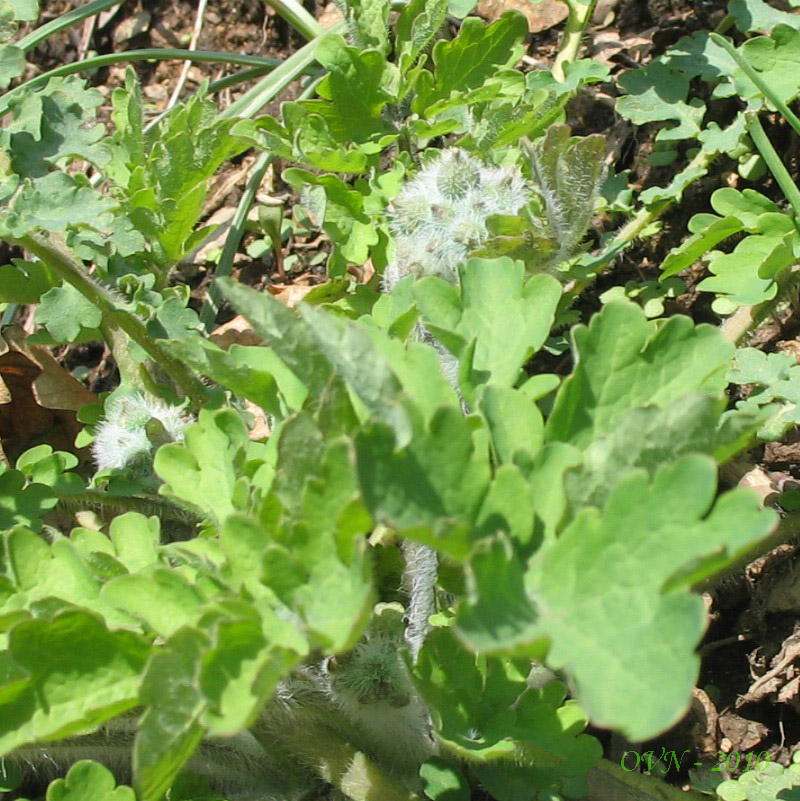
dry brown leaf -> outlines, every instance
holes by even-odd
[[[146,32],[149,28],[152,16],[150,12],[142,10],[126,16],[114,30],[113,37],[114,42],[118,44],[135,37]]]
[[[288,307],[293,308],[299,304],[311,290],[315,289],[315,285],[303,285],[294,283],[289,285],[273,284],[267,287],[267,291],[282,303]]]
[[[716,707],[706,692],[699,688],[695,688],[692,693],[691,714],[694,721],[693,728],[693,739],[701,753],[708,755],[713,754],[716,748],[717,740],[718,714]]]
[[[14,463],[19,455],[30,447],[45,443],[57,450],[72,452],[85,464],[89,462],[89,449],[77,449],[73,443],[82,426],[78,423],[75,413],[84,405],[97,402],[97,397],[65,370],[44,347],[27,344],[23,331],[16,325],[4,330],[0,343],[0,439],[2,443],[2,458],[8,463]]]
[[[720,716],[719,721],[720,730],[731,742],[734,750],[741,752],[746,752],[754,748],[766,737],[768,730],[766,726],[758,721],[749,720],[731,712],[726,712]]]
[[[210,334],[209,338],[212,342],[227,351],[234,344],[249,346],[262,344],[262,341],[252,328],[250,323],[243,316],[239,315],[226,323],[219,326]]]
[[[246,411],[252,416],[254,422],[253,427],[249,430],[248,435],[251,440],[263,439],[269,437],[271,433],[271,428],[267,413],[253,402],[246,400],[245,405]]]
[[[529,0],[479,0],[476,10],[479,15],[490,21],[496,20],[507,10],[512,9],[521,12],[527,19],[530,33],[537,33],[553,27],[567,18],[569,12],[567,4],[558,0],[540,0],[540,2],[533,2]]]
[[[739,697],[735,706],[740,707],[748,703],[753,703],[779,692],[791,681],[797,676],[797,670],[794,666],[795,661],[800,657],[800,635],[797,631],[785,639],[780,651],[771,661],[770,668],[762,675],[757,677],[745,694]]]

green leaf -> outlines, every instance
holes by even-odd
[[[30,620],[19,623],[9,632],[9,652],[15,664],[27,672],[29,678],[15,699],[0,698],[0,751],[5,752],[32,740],[66,736],[94,726],[137,705],[140,676],[150,648],[140,637],[129,631],[109,631],[93,614],[80,610],[68,610],[57,615],[52,621]]]
[[[783,24],[798,28],[798,19],[794,14],[782,11],[769,5],[763,0],[731,0],[727,11],[736,19],[736,26],[742,33],[749,33],[759,31],[771,32],[778,25]]]
[[[382,332],[367,328],[367,333],[372,339],[374,348],[386,358],[391,369],[400,382],[404,391],[409,398],[413,398],[416,406],[426,419],[430,419],[439,407],[445,405],[458,406],[458,400],[452,386],[443,374],[438,352],[425,344],[414,342],[405,343],[393,337],[384,336]]]
[[[670,121],[678,124],[657,132],[656,141],[672,141],[695,137],[699,134],[706,107],[697,97],[686,103],[689,87],[689,79],[685,73],[657,59],[643,69],[627,71],[619,80],[619,84],[628,93],[617,100],[617,111],[637,125],[660,121]]]
[[[740,241],[732,253],[717,255],[709,261],[709,270],[714,274],[697,285],[698,290],[714,292],[727,302],[722,311],[731,311],[731,305],[755,305],[771,299],[777,294],[777,285],[773,277],[794,263],[795,259],[792,242],[798,235],[793,232],[783,237],[751,235]]]
[[[42,485],[35,485],[25,486],[26,482],[22,472],[7,469],[0,472],[0,528],[9,529],[16,525],[26,526],[36,531],[40,530],[42,525],[41,518],[55,506],[58,499],[50,488]]]
[[[262,622],[255,613],[247,618],[220,620],[216,627],[215,646],[204,654],[199,686],[210,705],[202,720],[211,735],[229,736],[249,727],[272,695],[279,681],[297,660],[297,655],[283,649],[272,647],[262,632]]]
[[[102,598],[109,603],[146,622],[151,629],[164,638],[168,638],[183,626],[192,624],[196,619],[203,599],[191,585],[178,572],[163,567],[152,570],[150,576],[136,575],[127,575],[111,579],[102,587]]]
[[[281,419],[291,411],[297,411],[302,407],[307,395],[305,387],[276,355],[271,349],[264,347],[234,345],[226,351],[208,340],[193,337],[182,341],[170,341],[170,347],[176,355],[204,375],[245,398],[251,400],[267,412]]]
[[[512,652],[517,647],[527,645],[536,635],[536,611],[525,595],[522,564],[505,539],[496,537],[478,546],[467,567],[467,587],[466,596],[459,608],[454,629],[456,634],[467,647],[478,653]]]
[[[203,653],[208,649],[208,640],[198,631],[185,628],[180,630],[155,653],[148,666],[141,689],[141,701],[148,707],[141,720],[134,746],[133,763],[135,784],[139,797],[145,801],[159,801],[206,733],[199,720],[206,705],[198,688],[198,674]]]
[[[387,56],[390,51],[388,36],[389,32],[388,23],[390,8],[390,3],[386,0],[348,0],[348,2],[341,2],[337,3],[339,10],[344,12],[349,38],[352,44],[360,49],[375,48]]]
[[[716,492],[716,467],[710,458],[694,455],[658,469],[651,483],[644,472],[633,472],[621,480],[601,512],[585,508],[552,545],[534,558],[528,583],[541,613],[541,631],[553,639],[546,664],[555,669],[566,669],[572,677],[578,699],[596,724],[620,729],[633,741],[650,739],[677,721],[687,709],[700,662],[693,652],[706,625],[702,599],[687,592],[686,587],[743,554],[770,531],[776,520],[773,512],[759,508],[757,496],[745,491],[729,491],[714,504]],[[651,700],[646,704],[629,704],[631,694]]]
[[[10,83],[24,73],[27,64],[24,50],[12,45],[4,45],[0,46],[0,89],[6,90]]]
[[[499,68],[512,64],[517,60],[519,45],[528,34],[527,20],[519,12],[509,11],[488,26],[476,18],[468,18],[463,21],[458,36],[452,41],[440,40],[434,45],[432,56],[435,67],[433,81],[418,81],[417,94],[412,106],[415,112],[422,113],[437,101],[449,99],[453,93],[466,91],[482,86],[495,75]]]
[[[164,492],[202,510],[218,523],[245,501],[242,497],[243,483],[247,481],[240,473],[244,455],[244,446],[247,441],[247,431],[239,415],[232,408],[217,411],[201,410],[197,423],[186,428],[184,443],[170,443],[159,448],[154,459],[154,468],[165,482]]]
[[[762,769],[748,770],[736,779],[727,780],[717,785],[716,790],[717,797],[723,801],[773,801],[773,799],[785,799],[789,801],[796,796],[800,785],[800,766],[794,758],[793,763],[787,768],[782,765],[767,760],[767,764]]]
[[[412,436],[412,425],[407,411],[400,402],[401,386],[386,360],[375,347],[372,340],[359,324],[339,319],[323,311],[303,305],[300,312],[317,341],[318,346],[348,385],[352,387],[374,418],[380,419],[390,425],[396,434],[398,446],[406,445]]]
[[[683,242],[680,246],[673,248],[661,264],[662,280],[674,275],[689,267],[703,255],[720,242],[742,229],[743,225],[742,221],[735,217],[716,218],[709,225]]]
[[[725,386],[724,371],[733,353],[733,346],[725,340],[717,329],[708,325],[695,326],[689,318],[679,314],[666,321],[647,321],[642,310],[632,303],[611,302],[592,318],[589,326],[577,326],[571,330],[577,368],[560,386],[552,413],[546,424],[546,438],[585,447],[594,439],[612,432],[628,409],[649,404],[664,408],[689,393],[699,391],[721,396]]]
[[[258,335],[269,345],[292,372],[308,389],[310,399],[321,399],[330,388],[334,373],[333,367],[320,349],[317,341],[309,327],[293,312],[266,293],[258,293],[229,279],[219,279],[219,285],[223,295],[251,324]]]
[[[357,479],[352,465],[349,444],[343,439],[325,442],[321,433],[307,414],[301,414],[286,423],[281,430],[274,491],[296,519],[291,531],[280,539],[287,549],[272,548],[269,553],[264,581],[283,599],[289,596],[309,627],[331,650],[340,651],[352,646],[372,605],[371,565],[362,540],[362,534],[373,526],[358,497]],[[246,541],[253,542],[252,532]],[[245,573],[240,565],[238,574]]]
[[[424,791],[426,796],[434,801],[470,801],[471,794],[468,782],[455,766],[451,765],[448,761],[441,757],[434,757],[421,766],[420,773],[424,783]]]
[[[744,430],[721,427],[721,415],[726,405],[724,398],[691,393],[662,408],[648,406],[631,409],[621,417],[616,427],[605,436],[595,440],[586,450],[583,465],[567,474],[565,485],[574,510],[588,505],[601,507],[617,482],[635,468],[645,468],[652,476],[657,468],[689,453],[703,453],[714,456],[729,458],[731,448],[743,448],[747,446],[759,423],[757,418],[751,420]]]
[[[0,267],[0,301],[27,304],[39,303],[42,295],[59,282],[41,262],[30,262],[14,258],[11,263]]]
[[[35,21],[39,15],[39,0],[5,0],[12,10],[14,19],[18,21]]]
[[[762,194],[752,189],[746,189],[741,192],[730,187],[725,187],[715,191],[712,195],[710,201],[713,209],[720,215],[734,217],[740,220],[742,227],[751,232],[759,232],[759,218],[764,214],[772,212],[779,212],[780,208],[772,201]]]
[[[35,92],[25,89],[11,104],[13,120],[0,134],[0,143],[9,153],[13,170],[23,177],[43,177],[50,167],[63,160],[84,159],[100,167],[109,161],[110,151],[102,140],[106,129],[97,120],[96,109],[105,101],[98,90],[85,88],[85,81],[75,76],[51,79],[44,89]]]
[[[580,733],[587,723],[576,704],[564,704],[565,688],[560,682],[552,682],[541,690],[530,690],[525,680],[530,667],[530,660],[522,660],[518,663],[493,657],[475,657],[462,647],[449,629],[436,629],[428,636],[414,668],[415,682],[425,701],[429,704],[438,736],[453,753],[478,765],[501,760],[511,763],[523,760],[537,767],[536,784],[551,785],[566,776],[577,775],[588,769],[601,756],[601,747],[595,739]]]
[[[282,175],[283,179],[298,192],[302,205],[317,210],[323,218],[317,223],[328,235],[345,260],[362,265],[368,258],[370,246],[377,244],[378,235],[373,221],[364,209],[365,195],[347,184],[339,177],[331,175],[318,176],[304,170],[289,167]],[[319,189],[323,189],[323,194],[319,195]]]
[[[103,318],[102,311],[69,283],[49,289],[41,298],[41,303],[36,312],[36,322],[44,326],[57,342],[71,342],[77,340],[83,331],[97,329]]]
[[[534,524],[534,512],[531,488],[522,471],[514,465],[505,464],[497,468],[491,484],[482,504],[476,528],[481,535],[490,536],[500,532],[507,532],[517,548],[524,548],[530,545]]]
[[[393,133],[393,129],[381,117],[382,110],[391,97],[382,87],[386,65],[385,55],[378,50],[349,47],[340,35],[330,33],[322,38],[315,52],[315,57],[330,72],[318,87],[318,92],[326,99],[301,101],[301,105],[310,112],[323,118],[336,141],[345,142],[364,143],[377,136]]]
[[[474,385],[489,382],[501,386],[511,386],[518,380],[521,368],[532,354],[539,350],[547,338],[561,293],[561,285],[551,276],[539,275],[524,281],[524,270],[521,264],[506,258],[496,259],[471,259],[460,269],[461,297],[441,279],[427,277],[414,284],[413,290],[424,320],[434,334],[447,345],[446,333],[453,332],[464,342],[475,340],[475,350],[469,367]]]
[[[19,608],[20,601],[27,605],[57,599],[62,602],[61,607],[72,604],[90,608],[96,613],[103,615],[107,624],[115,627],[135,625],[135,619],[123,612],[119,612],[101,600],[99,593],[100,583],[73,543],[64,537],[49,546],[41,537],[22,527],[17,527],[6,533],[5,541],[8,557],[9,572],[14,578],[20,593],[10,599],[8,609]]]
[[[219,118],[216,105],[201,91],[185,103],[178,106],[151,131],[145,135],[141,129],[138,89],[126,82],[126,95],[118,95],[115,102],[117,126],[128,125],[130,130],[119,128],[115,139],[121,149],[116,172],[127,194],[127,207],[136,227],[150,242],[154,256],[162,270],[172,267],[190,249],[197,223],[202,213],[208,181],[224,162],[248,148],[255,133],[255,127],[238,124],[236,136],[232,130],[237,120]]]
[[[396,449],[393,432],[384,424],[376,423],[359,432],[356,437],[357,468],[365,502],[377,521],[399,531],[446,524],[469,526],[474,521],[489,482],[489,467],[486,454],[476,451],[468,424],[459,409],[443,406],[433,417],[425,431],[419,434],[404,448]],[[463,557],[464,533],[453,532],[445,539],[436,539],[437,546]],[[419,539],[419,531],[409,535]]]
[[[38,229],[57,234],[72,226],[86,226],[102,231],[109,229],[113,220],[111,212],[118,208],[118,203],[90,187],[85,177],[81,175],[71,175],[58,171],[54,171],[32,181],[27,178],[13,200],[7,216],[0,224],[0,229],[15,237],[20,237]]]
[[[118,559],[132,574],[145,569],[156,563],[158,559],[157,546],[160,540],[160,520],[156,517],[146,518],[142,515],[135,513],[128,513],[116,516],[109,526],[109,535]]]
[[[105,766],[90,760],[80,760],[72,766],[64,779],[57,779],[49,786],[46,801],[135,801],[135,795],[132,788],[121,785],[117,788],[115,777]]]
[[[743,56],[760,75],[775,95],[787,103],[796,97],[799,91],[796,82],[792,82],[788,74],[797,69],[800,62],[800,30],[781,23],[775,27],[770,37],[763,36],[754,38],[746,42],[740,49]],[[761,96],[761,90],[755,90],[749,94]]]
[[[395,26],[395,49],[399,56],[401,71],[405,72],[438,32],[444,22],[448,8],[447,0],[413,0],[402,9]]]
[[[762,440],[779,440],[788,428],[800,423],[800,368],[792,356],[786,353],[765,353],[752,347],[736,350],[733,369],[728,372],[727,377],[732,383],[757,385],[746,399],[737,403],[737,412],[754,412],[761,410],[771,415],[757,433]]]
[[[533,188],[538,193],[542,210],[532,214],[533,234],[536,241],[545,240],[551,244],[552,252],[545,264],[556,266],[575,255],[594,214],[594,207],[605,173],[606,142],[603,136],[572,137],[568,125],[551,125],[544,135],[527,148],[531,159]]]
[[[488,384],[484,386],[481,393],[478,407],[487,423],[498,464],[512,463],[517,450],[524,450],[529,458],[537,453],[542,444],[544,424],[541,413],[535,403],[520,391]]]

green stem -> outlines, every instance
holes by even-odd
[[[319,37],[310,41],[291,56],[285,60],[260,82],[235,101],[218,116],[223,119],[236,117],[249,118],[254,116],[290,83],[302,74],[315,59],[316,50],[320,41]],[[339,30],[339,26],[331,31]]]
[[[264,2],[272,8],[307,40],[314,40],[326,31],[309,12],[299,3],[294,0],[264,0]]]
[[[795,225],[800,224],[800,191],[779,156],[764,130],[757,113],[753,111],[748,111],[744,113],[747,130],[752,140],[776,181],[792,207]]]
[[[69,512],[86,510],[99,511],[106,511],[114,513],[136,512],[146,516],[156,516],[163,520],[169,520],[195,525],[204,519],[191,511],[177,505],[170,501],[158,496],[119,496],[97,490],[86,490],[80,493],[57,493],[59,497],[59,505]]]
[[[749,332],[755,329],[772,314],[778,304],[782,302],[800,283],[800,273],[791,269],[785,269],[775,278],[778,285],[778,291],[773,299],[754,306],[741,306],[721,324],[720,330],[725,338],[736,345],[743,341]]]
[[[708,797],[693,791],[686,792],[661,780],[632,771],[628,772],[614,762],[602,759],[598,765],[590,770],[587,777],[590,789],[585,801],[707,801]]]
[[[736,22],[736,18],[732,13],[727,13],[721,20],[714,29],[714,33],[721,35],[727,32],[730,28],[734,26]]]
[[[766,98],[784,117],[800,136],[800,120],[788,106],[773,90],[728,39],[715,33],[709,33],[709,39],[725,50]]]
[[[53,240],[38,233],[32,233],[18,238],[7,238],[8,243],[18,245],[36,256],[63,280],[70,284],[101,310],[109,323],[117,326],[144,350],[155,362],[159,364],[196,408],[203,408],[208,398],[208,390],[183,362],[166,351],[147,333],[144,323],[136,316],[121,308],[117,299],[109,290],[92,279],[83,268],[62,245],[56,244]]]
[[[565,80],[564,65],[573,62],[577,59],[583,35],[593,13],[597,0],[590,0],[584,3],[579,0],[565,0],[569,10],[564,33],[559,51],[555,59],[552,69],[552,74],[560,83]]]
[[[233,73],[209,84],[208,90],[209,94],[214,94],[223,90],[229,87],[237,85],[253,79],[259,78],[271,72],[272,68],[267,69],[254,67]]]
[[[604,247],[602,251],[585,266],[597,271],[617,258],[637,238],[669,208],[678,200],[678,196],[673,195],[658,201],[649,206],[642,207],[619,231]],[[714,152],[709,152],[701,149],[689,163],[683,172],[696,172],[691,181],[697,180],[705,174],[718,154]],[[579,294],[590,281],[578,281],[571,290],[571,294]],[[734,122],[729,127],[738,124]]]
[[[259,157],[248,180],[246,187],[232,220],[231,227],[227,235],[220,260],[215,270],[215,278],[231,275],[234,257],[241,242],[248,213],[268,167],[272,159],[272,155],[265,151]],[[205,301],[200,313],[200,321],[207,332],[211,332],[221,301],[221,294],[215,281],[210,287]],[[276,246],[281,246],[279,241]]]
[[[225,63],[248,66],[258,70],[274,70],[282,64],[283,60],[213,51],[194,51],[165,48],[148,48],[95,56],[47,71],[5,93],[0,100],[0,115],[6,113],[10,107],[12,99],[27,89],[34,89],[47,83],[51,78],[63,76],[100,68],[110,64],[149,60],[179,60],[212,63]]]
[[[18,41],[15,45],[27,53],[50,36],[64,29],[80,22],[117,4],[118,0],[94,0],[85,4],[73,9],[36,29]]]

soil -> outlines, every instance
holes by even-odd
[[[607,755],[618,761],[625,750],[691,752],[680,770],[667,774],[667,779],[682,785],[689,781],[688,767],[699,761],[710,767],[720,762],[720,755],[739,753],[742,768],[748,754],[766,754],[770,760],[787,764],[800,739],[800,638],[797,621],[800,610],[800,564],[794,544],[783,545],[705,594],[712,622],[702,645],[702,673],[691,711],[681,723],[654,742],[632,744],[596,731],[607,747]],[[599,4],[588,40],[594,56],[607,61],[614,74],[642,65],[683,36],[696,30],[713,28],[726,12],[724,0],[608,0]],[[49,38],[32,56],[37,71],[73,61],[90,50],[101,53],[148,47],[186,46],[195,24],[196,4],[179,0],[125,1],[91,27]],[[608,274],[601,277],[582,299],[582,313],[599,309],[601,292],[627,281],[657,280],[663,258],[686,234],[686,224],[691,214],[709,210],[708,197],[717,188],[731,182],[739,188],[751,186],[776,199],[780,196],[768,178],[751,185],[734,174],[731,162],[719,158],[706,178],[689,188],[684,201],[663,217],[661,233],[632,246]],[[208,0],[198,48],[286,58],[301,46],[304,40],[261,0]],[[569,121],[577,134],[604,133],[616,157],[615,170],[630,169],[631,180],[639,187],[665,183],[686,161],[682,153],[673,166],[652,168],[648,162],[657,126],[633,129],[613,114],[614,87],[609,82],[581,93],[569,106]],[[237,277],[245,283],[277,292],[299,291],[324,281],[325,241],[315,234],[293,236],[285,245],[283,257],[291,266],[287,277],[282,276],[271,253],[254,258],[246,253],[256,234],[248,236],[236,261]],[[763,493],[772,504],[781,489],[800,479],[800,435],[751,453],[734,470],[729,483],[748,481],[762,487]],[[116,380],[113,365],[99,346],[83,345],[63,349],[57,354],[69,371],[79,369],[92,390],[110,388]],[[152,115],[163,109],[182,73],[183,61],[164,61],[134,64]],[[239,199],[252,158],[247,156],[223,168],[210,187],[206,218],[230,212]],[[668,303],[666,313],[690,314],[697,322],[719,323],[705,296],[692,290],[702,274],[686,274],[687,292]],[[556,52],[559,27],[546,27],[530,36],[526,61],[545,65]],[[794,339],[798,325],[790,315],[767,328],[758,345],[771,351]],[[195,91],[203,80],[217,80],[226,72],[217,65],[198,64],[189,67],[183,94]],[[205,296],[206,266],[201,262],[183,266],[177,279],[191,284],[197,303]],[[124,81],[125,66],[113,66],[99,70],[90,80],[107,94]],[[277,171],[272,171],[259,199],[287,203],[291,198]],[[74,6],[73,2],[57,0],[43,3],[45,22]],[[790,141],[786,127],[773,120],[769,133],[779,150]],[[597,220],[597,237],[621,224],[620,220]],[[246,87],[220,94],[222,107],[233,101]],[[331,12],[317,1],[305,5],[315,16]],[[512,2],[497,2],[484,13],[496,15]],[[293,85],[280,100],[292,99],[299,89]],[[721,103],[716,111],[722,121],[730,111]],[[278,102],[265,111],[277,113]]]

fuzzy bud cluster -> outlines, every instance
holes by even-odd
[[[396,243],[395,259],[384,271],[384,284],[386,291],[391,291],[400,280],[409,274],[438,276],[452,284],[458,283],[458,266],[490,235],[485,221],[493,214],[516,215],[529,200],[528,190],[524,179],[518,169],[490,167],[464,150],[453,148],[442,151],[399,191],[390,208],[390,227]]]
[[[127,469],[137,477],[144,478],[152,475],[152,456],[156,446],[162,442],[182,440],[185,427],[190,422],[178,408],[169,406],[156,399],[135,392],[112,398],[106,405],[104,421],[98,426],[92,448],[93,457],[99,470],[108,468]]]

